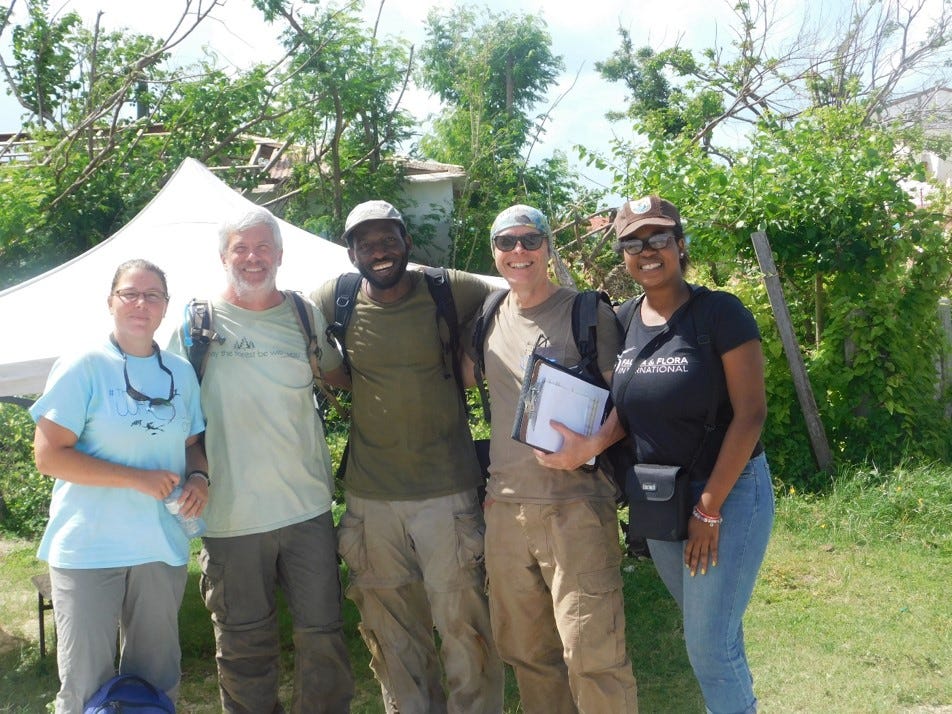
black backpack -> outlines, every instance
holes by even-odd
[[[464,408],[466,403],[464,386],[459,351],[460,342],[458,318],[447,269],[440,267],[424,267],[422,272],[429,291],[436,307],[435,317],[441,344],[444,378],[454,377]],[[335,345],[342,356],[345,370],[351,371],[346,348],[346,330],[354,311],[362,280],[361,274],[352,272],[339,275],[335,286],[334,305],[334,321],[327,326],[327,339]],[[346,467],[350,442],[349,437],[336,476],[342,478]]]
[[[580,356],[576,371],[585,374],[601,386],[609,388],[598,368],[597,329],[599,304],[604,303],[611,306],[610,298],[604,291],[580,291],[574,296],[571,316],[573,339]],[[475,353],[475,374],[485,419],[488,423],[491,419],[491,408],[487,391],[484,382],[484,351],[486,332],[499,306],[508,293],[508,288],[491,292],[486,298],[473,329],[472,347]],[[625,439],[611,446],[599,456],[598,466],[610,476],[620,494],[619,501],[624,501],[625,474],[632,461]],[[621,330],[616,318],[615,324],[621,338]]]
[[[460,342],[458,318],[447,269],[439,267],[424,267],[422,271],[428,288],[436,307],[437,330],[441,340],[444,377],[448,378],[452,374],[458,385],[461,395],[464,390],[459,351]],[[334,309],[334,321],[327,326],[327,339],[338,348],[343,360],[345,370],[350,371],[349,361],[347,356],[345,336],[347,327],[352,316],[363,277],[358,273],[345,273],[338,277],[335,288]],[[441,324],[446,327],[441,329]]]

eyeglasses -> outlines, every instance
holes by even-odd
[[[170,422],[175,416],[176,412],[172,401],[175,394],[174,375],[164,364],[161,357],[161,352],[157,344],[153,342],[153,349],[158,361],[159,368],[169,376],[170,380],[169,398],[157,398],[149,397],[133,387],[130,382],[127,367],[127,356],[119,345],[114,335],[110,335],[110,340],[123,357],[123,373],[127,395],[137,402],[143,402],[147,404],[147,409],[159,419]]]
[[[495,235],[492,240],[495,247],[502,252],[509,252],[515,249],[517,242],[522,244],[524,250],[531,251],[539,249],[548,235],[541,233],[533,233],[522,235]]]
[[[639,255],[647,246],[655,250],[661,250],[667,247],[670,243],[671,239],[675,237],[673,233],[665,232],[652,235],[645,239],[634,239],[621,241],[617,244],[619,249],[630,255]]]
[[[148,291],[142,292],[132,289],[124,289],[113,292],[124,304],[137,303],[140,299],[144,299],[147,304],[153,305],[162,303],[167,301],[170,297],[165,293],[154,291]]]

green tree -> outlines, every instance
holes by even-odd
[[[543,131],[547,115],[535,117],[532,113],[563,69],[562,58],[552,53],[550,36],[541,17],[460,7],[449,10],[431,10],[426,23],[427,42],[421,51],[420,84],[438,96],[443,105],[430,130],[422,139],[418,150],[429,159],[462,165],[468,176],[456,205],[452,235],[454,264],[467,269],[488,270],[491,260],[485,233],[494,215],[502,208],[514,202],[532,202],[554,215],[569,201],[575,189],[564,157],[556,156],[533,166],[529,163],[531,148]]]
[[[75,58],[71,41],[80,25],[80,17],[75,13],[68,13],[57,19],[48,17],[48,4],[46,0],[35,0],[27,5],[29,19],[28,23],[14,28],[12,34],[12,49],[15,62],[15,70],[9,80],[9,87],[20,104],[36,116],[41,125],[58,123],[56,113],[78,84],[75,80],[64,82],[62,78],[71,76]]]
[[[391,158],[400,144],[410,136],[412,119],[399,105],[411,70],[410,48],[402,41],[386,41],[377,37],[358,15],[356,4],[322,9],[317,2],[306,2],[307,14],[279,0],[261,0],[255,3],[268,19],[284,20],[283,42],[288,51],[288,62],[281,69],[275,101],[288,110],[279,127],[281,137],[298,147],[294,178],[285,188],[292,197],[287,214],[308,228],[332,238],[340,234],[345,217],[351,206],[366,199],[384,197],[397,202],[401,166]]]
[[[918,70],[935,65],[950,40],[948,2],[915,41],[914,25],[923,23],[922,6],[884,2],[856,7],[827,45],[815,34],[804,35],[782,55],[766,52],[771,25],[762,21],[767,5],[738,4],[734,43],[693,54],[677,48],[635,50],[624,32],[620,49],[599,67],[603,75],[628,87],[633,138],[616,142],[609,158],[584,155],[614,171],[616,194],[634,196],[655,191],[673,200],[683,211],[692,259],[703,280],[728,287],[753,308],[765,337],[769,413],[765,436],[778,475],[801,486],[813,469],[802,421],[750,241],[751,231],[764,230],[769,239],[817,400],[835,455],[844,460],[874,459],[885,464],[910,456],[949,458],[950,430],[936,391],[935,363],[944,351],[936,310],[938,299],[949,291],[951,252],[944,226],[949,197],[939,191],[929,206],[917,206],[901,186],[908,180],[924,180],[924,169],[915,158],[927,143],[923,131],[902,108],[910,96],[929,95],[929,86],[909,84]],[[744,142],[719,142],[717,128],[732,122],[749,124]]]
[[[82,27],[73,15],[56,21],[48,17],[45,2],[31,3],[29,17],[12,32],[24,48],[38,46],[54,26],[68,25],[69,31],[60,32],[55,60],[38,61],[39,53],[14,50],[14,63],[2,63],[8,85],[28,111],[20,141],[0,146],[0,155],[7,159],[0,166],[0,255],[4,266],[0,287],[10,285],[59,264],[97,244],[136,214],[186,156],[219,165],[246,164],[252,145],[245,135],[260,127],[264,134],[277,118],[268,101],[275,91],[268,67],[255,67],[236,76],[217,69],[210,59],[186,68],[171,65],[173,48],[198,25],[217,4],[187,1],[177,31],[162,39],[103,28],[98,17],[91,28]],[[250,186],[258,179],[252,171],[224,176],[236,187]],[[36,112],[35,96],[44,96],[45,111]],[[32,95],[25,88],[40,86]]]
[[[678,46],[657,50],[650,47],[635,48],[628,30],[619,28],[620,44],[611,57],[595,65],[604,78],[624,85],[628,91],[628,114],[639,133],[653,136],[682,134],[729,159],[732,153],[723,145],[715,149],[714,131],[723,125],[752,126],[764,118],[786,125],[810,107],[864,105],[864,122],[891,121],[902,115],[914,124],[921,116],[921,104],[909,100],[931,94],[935,88],[946,86],[952,76],[947,56],[952,37],[952,4],[944,0],[937,5],[923,0],[881,0],[853,3],[837,15],[832,7],[813,7],[814,17],[807,12],[795,39],[783,38],[774,14],[778,8],[768,0],[733,4],[735,20],[728,34],[733,38],[727,46],[693,51]]]

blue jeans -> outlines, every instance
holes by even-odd
[[[658,572],[682,611],[687,652],[710,714],[756,713],[757,703],[744,647],[742,622],[768,542],[774,515],[774,498],[769,469],[764,453],[749,461],[721,508],[723,523],[720,528],[717,566],[708,568],[706,575],[691,576],[684,563],[684,541],[671,542],[648,540],[649,549]],[[695,499],[703,489],[703,483],[696,483]]]

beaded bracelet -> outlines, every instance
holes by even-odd
[[[712,528],[719,525],[723,522],[723,517],[719,515],[715,517],[707,514],[700,510],[698,506],[695,505],[693,509],[692,516],[696,519],[708,525]]]

